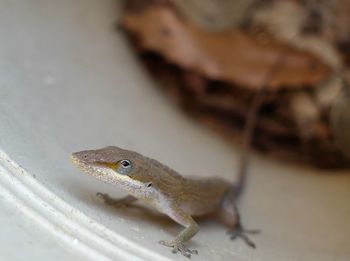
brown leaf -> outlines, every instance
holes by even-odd
[[[193,25],[181,20],[172,8],[166,5],[156,5],[136,13],[130,12],[125,15],[122,24],[128,31],[136,36],[144,49],[156,52],[163,56],[170,62],[176,64],[185,69],[204,75],[210,79],[227,81],[253,90],[261,87],[267,74],[282,52],[286,58],[283,64],[268,83],[267,89],[273,91],[283,88],[302,88],[306,85],[314,85],[328,76],[330,72],[330,68],[312,55],[303,51],[292,49],[283,44],[274,42],[262,43],[241,30],[221,32],[209,32],[201,30]]]

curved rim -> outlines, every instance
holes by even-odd
[[[111,260],[117,257],[124,260],[171,260],[143,247],[120,235],[105,227],[101,224],[87,216],[84,213],[73,207],[42,185],[26,171],[8,156],[4,151],[0,149],[0,194],[5,199],[9,201],[11,205],[19,210],[25,215],[63,242],[86,257],[93,260]]]

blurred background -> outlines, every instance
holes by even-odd
[[[262,100],[255,113],[256,119],[249,162],[247,186],[239,205],[244,225],[264,231],[253,239],[258,247],[254,252],[239,241],[231,242],[220,224],[213,221],[202,221],[200,231],[190,245],[199,250],[201,260],[349,260],[350,226],[350,195],[348,115],[349,1],[234,1],[214,0],[190,1],[140,0],[118,1],[113,0],[57,1],[30,0],[23,2],[0,0],[0,223],[3,230],[0,236],[1,260],[185,260],[182,256],[173,254],[157,243],[160,239],[170,239],[181,227],[144,206],[125,210],[113,209],[100,203],[95,196],[96,192],[106,192],[115,197],[125,195],[122,191],[82,174],[69,163],[69,156],[74,151],[114,145],[133,150],[159,160],[184,175],[219,176],[231,181],[235,181],[242,154],[242,137],[246,131],[246,124],[255,97],[262,96]]]

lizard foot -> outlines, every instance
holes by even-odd
[[[236,227],[231,230],[228,231],[228,234],[230,234],[230,239],[233,240],[237,238],[238,237],[242,239],[247,245],[255,249],[256,247],[255,243],[251,241],[247,235],[245,234],[256,234],[260,233],[260,230],[256,229],[252,230],[247,230],[243,228],[239,223]]]
[[[107,205],[110,205],[116,207],[116,208],[120,208],[127,207],[129,202],[126,202],[124,198],[119,199],[115,199],[111,197],[107,194],[106,193],[102,193],[98,192],[96,195],[101,201]]]
[[[198,251],[196,250],[192,250],[188,248],[182,243],[180,243],[175,241],[167,242],[169,241],[165,241],[161,240],[163,241],[159,241],[159,244],[169,247],[173,248],[172,251],[174,253],[180,252],[180,253],[188,258],[191,258],[191,255],[194,254],[198,255]]]

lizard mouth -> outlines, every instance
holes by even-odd
[[[75,155],[75,153],[73,153],[70,158],[71,162],[79,169],[85,173],[91,176],[101,179],[109,174],[106,173],[109,169],[102,164],[97,163],[85,162],[79,155]]]
[[[73,153],[70,158],[71,162],[82,171],[90,173],[97,170],[94,166],[94,164],[89,163],[85,162],[80,158],[75,155]]]
[[[74,154],[72,154],[70,158],[71,162],[76,166],[80,168],[81,167],[86,166],[87,164],[83,162]]]

